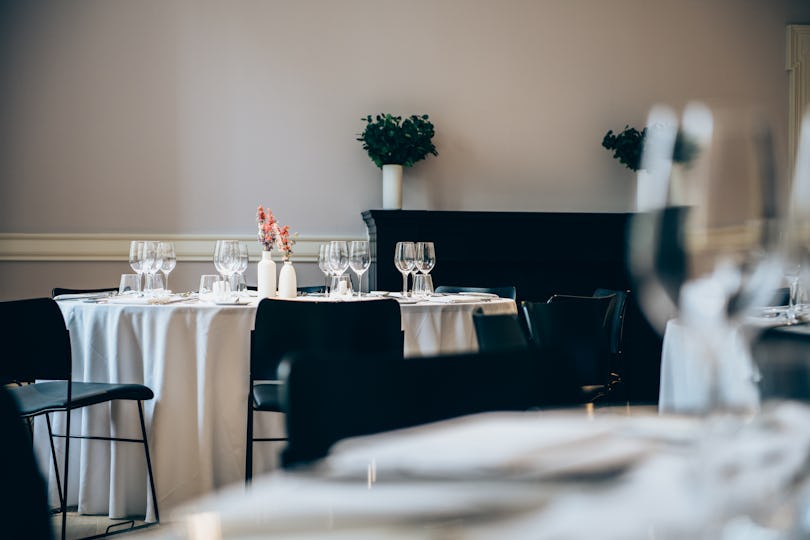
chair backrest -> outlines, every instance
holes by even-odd
[[[478,345],[480,352],[493,352],[514,349],[526,349],[529,345],[523,323],[517,314],[486,314],[479,307],[473,314],[473,322],[477,338]]]
[[[300,294],[325,293],[326,291],[325,285],[316,285],[314,286],[301,286],[297,287],[297,292]]]
[[[109,292],[117,292],[119,287],[90,289],[68,288],[54,287],[51,292],[51,298],[54,298],[60,295],[65,294],[87,294]]]
[[[608,312],[608,317],[610,340],[610,350],[615,355],[621,355],[623,347],[623,338],[627,301],[630,291],[628,290],[615,290],[611,289],[597,288],[593,293],[593,297],[608,297],[614,295],[615,299]]]
[[[554,295],[545,303],[523,302],[522,307],[524,311],[533,344],[540,349],[569,363],[577,373],[582,385],[598,385],[607,384],[609,378],[611,359],[609,334],[608,313],[616,296],[597,297],[562,295]]]
[[[371,352],[388,352],[402,357],[403,351],[403,338],[399,303],[394,299],[379,299],[364,301],[342,302],[263,299],[259,304],[251,337],[251,380],[275,380],[278,365],[284,355],[293,351],[312,350],[338,353],[342,351],[358,353]]]
[[[570,405],[577,402],[580,390],[572,379],[564,380],[555,374],[553,364],[546,365],[534,351],[508,351],[428,357],[401,358],[382,355],[356,355],[304,352],[286,356],[278,370],[282,380],[282,399],[286,417],[288,444],[282,455],[283,466],[290,467],[323,457],[334,443],[345,438],[408,427],[485,411],[523,410]]]
[[[71,375],[71,353],[69,336],[61,310],[52,298],[35,298],[0,302],[0,340],[3,344],[0,362],[0,382],[5,383],[12,381],[33,381],[37,379],[69,380]]]
[[[516,287],[512,286],[479,287],[458,286],[442,285],[435,288],[435,293],[462,293],[469,292],[488,293],[495,294],[500,297],[505,298],[516,299]]]

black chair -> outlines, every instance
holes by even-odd
[[[321,285],[319,286],[301,286],[297,287],[297,291],[299,295],[308,294],[316,294],[320,293],[322,294],[326,292],[326,285]],[[255,291],[258,290],[258,287],[253,285],[248,285],[245,287],[249,290]]]
[[[607,314],[611,359],[609,387],[613,397],[626,401],[628,397],[627,389],[624,383],[624,376],[627,370],[624,354],[624,333],[628,301],[631,294],[631,290],[621,290],[598,288],[592,294],[596,297],[604,297],[614,295],[615,299]]]
[[[435,292],[448,294],[457,293],[486,293],[495,294],[500,297],[505,298],[516,299],[516,287],[512,286],[480,287],[452,286],[443,285],[435,288]]]
[[[495,352],[516,349],[527,349],[529,345],[524,324],[518,314],[485,314],[482,309],[478,307],[472,317],[480,352]]]
[[[288,443],[282,455],[282,464],[286,469],[305,465],[326,455],[333,444],[342,439],[424,424],[469,414],[491,411],[523,411],[531,409],[567,406],[577,402],[579,390],[574,381],[560,378],[554,363],[546,364],[533,352],[513,350],[494,353],[479,353],[429,357],[402,358],[380,354],[326,354],[309,351],[294,353],[284,359],[278,371],[284,382],[282,394],[286,416]]]
[[[53,463],[60,500],[60,510],[62,514],[62,539],[66,535],[68,482],[69,476],[70,440],[74,438],[143,443],[155,517],[155,524],[159,522],[158,506],[143,414],[142,401],[154,398],[152,390],[141,384],[74,382],[72,378],[72,360],[69,334],[57,302],[49,298],[30,299],[0,302],[0,338],[4,344],[0,364],[0,384],[16,383],[20,385],[8,387],[18,404],[20,415],[29,420],[44,414],[50,438]],[[137,401],[142,438],[136,439],[96,436],[88,434],[76,435],[71,433],[71,411],[77,409],[110,402],[116,400]],[[50,414],[54,412],[65,412],[65,434],[52,433]],[[63,470],[60,474],[53,437],[65,438]]]
[[[359,302],[309,302],[269,299],[263,299],[259,304],[251,337],[250,382],[247,404],[246,483],[252,480],[254,441],[278,441],[286,438],[256,438],[253,433],[254,411],[285,412],[280,397],[282,386],[277,376],[278,366],[285,354],[295,351],[314,351],[337,355],[343,352],[356,354],[373,353],[403,357],[403,338],[399,303],[394,299],[382,299]],[[337,392],[342,393],[347,391],[338,387]]]
[[[297,291],[299,295],[314,294],[323,294],[327,291],[325,285],[317,285],[315,286],[301,286],[297,287]]]
[[[109,292],[111,293],[119,291],[118,287],[108,288],[86,289],[70,288],[66,288],[56,287],[51,290],[51,298],[54,298],[60,295],[67,294],[84,294],[105,293]]]
[[[46,483],[37,463],[32,444],[30,434],[21,418],[21,414],[16,402],[9,389],[0,385],[0,430],[3,442],[3,459],[0,463],[0,474],[13,495],[8,494],[0,505],[0,519],[4,537],[37,540],[51,540],[53,535],[50,512],[48,507]]]
[[[554,295],[546,303],[530,302],[523,302],[522,306],[530,332],[530,337],[533,345],[545,354],[558,358],[560,362],[568,363],[576,373],[586,401],[595,401],[605,396],[610,388],[610,370],[611,364],[609,322],[608,314],[615,300],[615,295],[600,297],[564,295]]]

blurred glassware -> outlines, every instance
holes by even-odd
[[[358,288],[357,297],[362,296],[363,287],[362,286],[362,278],[364,274],[368,269],[370,265],[370,254],[368,241],[352,241],[350,245],[349,256],[349,265],[352,270],[358,277]]]
[[[163,273],[165,277],[165,288],[169,290],[168,283],[169,275],[176,266],[176,254],[173,242],[163,241],[165,242],[160,242],[160,250],[162,263],[160,269]]]
[[[651,323],[662,333],[668,319],[677,317],[704,351],[709,373],[706,393],[695,412],[708,413],[720,410],[749,411],[757,407],[756,369],[750,356],[750,343],[746,345],[744,358],[724,351],[753,307],[765,305],[781,278],[782,271],[776,254],[777,226],[777,183],[770,130],[753,111],[713,111],[701,104],[690,104],[684,109],[679,134],[677,117],[669,107],[657,106],[650,111],[642,165],[647,174],[646,198],[640,200],[644,211],[636,214],[630,229],[631,267],[641,305]],[[690,145],[691,159],[673,175],[672,159],[677,136]],[[670,206],[670,183],[674,177],[681,183],[677,190],[684,197],[683,206]]]
[[[397,270],[403,275],[403,285],[402,296],[405,297],[408,293],[408,275],[415,267],[415,246],[413,242],[396,242],[394,260]]]

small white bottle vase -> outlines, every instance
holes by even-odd
[[[278,283],[278,297],[287,299],[296,297],[297,293],[297,282],[296,273],[291,261],[285,259],[280,271]]]
[[[258,298],[272,298],[276,296],[276,265],[271,256],[271,251],[263,251],[261,260],[258,262],[257,271]]]

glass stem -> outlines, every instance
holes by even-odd
[[[403,297],[407,296],[407,280],[409,273],[410,272],[403,272],[403,286],[402,295]]]
[[[788,314],[788,323],[791,324],[797,322],[796,313],[796,305],[798,290],[798,279],[791,279],[789,286],[789,297]]]

